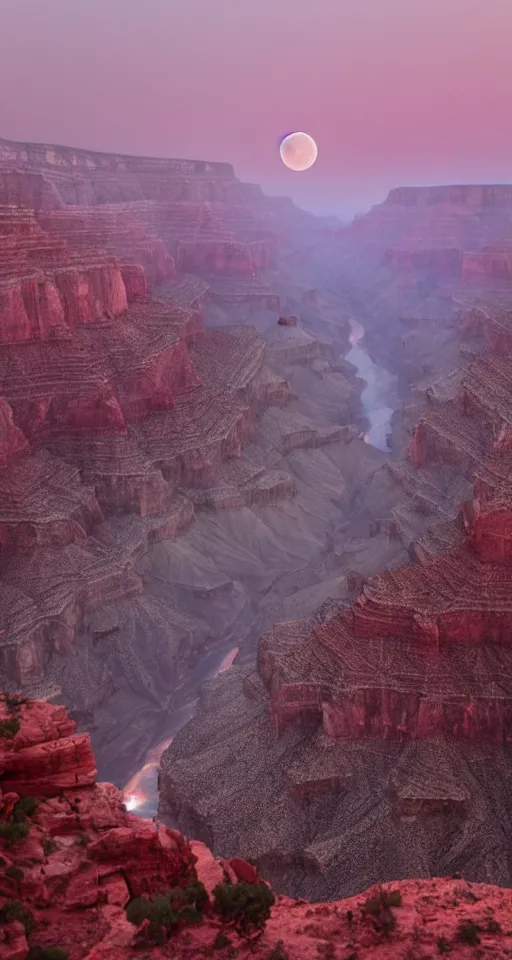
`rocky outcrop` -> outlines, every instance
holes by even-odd
[[[208,956],[213,949],[219,958],[227,958],[235,949],[241,958],[278,956],[307,960],[315,954],[364,950],[365,958],[408,958],[413,944],[427,951],[438,949],[441,941],[455,958],[466,956],[467,943],[481,943],[493,955],[506,956],[506,940],[512,907],[510,891],[457,878],[423,881],[406,881],[374,887],[348,900],[315,905],[276,895],[266,927],[256,943],[248,944],[213,909],[213,890],[219,883],[259,883],[258,872],[241,857],[217,860],[203,843],[185,840],[179,832],[127,813],[121,792],[108,783],[96,783],[93,755],[86,735],[77,735],[64,709],[41,702],[4,699],[1,705],[0,769],[0,957],[4,960],[24,960],[30,952],[61,950],[71,960],[120,960],[143,955],[158,960],[170,950],[181,960]],[[130,923],[127,908],[138,898],[151,899],[198,882],[204,885],[206,900],[193,925],[179,924],[165,944],[157,943],[147,922]]]

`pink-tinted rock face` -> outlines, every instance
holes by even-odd
[[[464,255],[461,250],[447,248],[414,250],[413,249],[392,248],[386,251],[384,259],[385,263],[397,269],[413,272],[422,271],[433,272],[440,277],[457,277],[461,275]]]
[[[11,711],[5,701],[0,704],[0,724],[14,718],[19,721],[19,729],[14,737],[0,737],[0,753],[1,785],[4,792],[14,792],[22,796],[57,796],[63,789],[95,783],[96,769],[88,735],[76,733],[76,724],[68,718],[65,707],[53,707],[41,701],[30,701]]]
[[[145,300],[148,295],[148,286],[145,272],[142,266],[137,264],[121,264],[121,272],[126,291],[127,301],[131,303],[138,300]]]
[[[7,283],[0,282],[0,343],[18,343],[57,338],[70,337],[70,328],[118,317],[127,310],[126,291],[119,268],[115,266],[99,266],[80,269],[70,268],[57,270],[51,279],[38,276]]]
[[[14,455],[27,447],[27,440],[23,433],[13,422],[13,413],[11,408],[5,400],[0,397],[0,469],[6,467]]]
[[[255,276],[255,267],[248,248],[244,245],[230,241],[194,241],[180,242],[178,252],[178,268],[186,272],[196,272],[208,274],[218,274],[222,276],[238,278],[251,278]]]
[[[471,251],[464,254],[462,265],[462,279],[467,283],[487,281],[512,281],[512,249],[486,249],[481,251]]]

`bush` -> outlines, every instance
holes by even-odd
[[[371,897],[362,907],[364,913],[374,916],[379,916],[381,911],[388,910],[393,907],[400,907],[402,904],[402,896],[399,890],[386,891],[381,890],[378,896]]]
[[[7,708],[10,712],[14,712],[27,702],[25,698],[15,697],[17,696],[6,695],[4,699]]]
[[[289,960],[289,956],[285,950],[283,941],[279,940],[267,955],[266,960]]]
[[[372,897],[364,904],[363,908],[363,912],[372,916],[377,916],[380,914],[382,907],[381,899],[377,897]]]
[[[274,893],[264,883],[252,884],[244,882],[238,882],[234,884],[225,883],[217,885],[213,892],[215,909],[225,923],[232,925],[239,935],[248,939],[262,932],[270,915],[271,908],[275,901]]]
[[[20,900],[8,900],[0,909],[0,923],[8,923],[14,920],[21,922],[24,927],[27,937],[33,932],[35,925],[34,917],[30,909],[25,906]]]
[[[457,934],[459,941],[471,945],[476,945],[480,943],[480,936],[479,938],[480,927],[471,921],[464,922],[461,922],[458,929]]]
[[[184,888],[172,888],[169,892],[169,897],[174,906],[181,905],[195,906],[199,911],[203,911],[208,902],[208,894],[203,884],[199,881]]]
[[[11,739],[11,738],[15,737],[19,730],[21,725],[21,721],[17,716],[0,721],[0,737]]]
[[[449,953],[451,948],[449,942],[443,937],[437,938],[437,944],[438,952],[443,955]]]
[[[213,943],[213,949],[215,950],[224,949],[230,945],[230,941],[223,932],[219,931],[217,934],[215,939]]]
[[[28,954],[26,955],[25,960],[69,960],[69,956],[67,951],[61,948],[56,947],[46,948],[35,946],[37,947],[31,947]]]
[[[44,839],[42,842],[42,846],[45,857],[49,856],[58,849],[58,845],[54,840],[50,838],[51,839]]]
[[[38,798],[30,796],[24,796],[16,804],[14,810],[27,816],[32,816],[41,802]]]
[[[15,866],[10,866],[5,870],[6,876],[19,882],[23,880],[24,875],[23,871],[19,868]]]
[[[491,933],[497,934],[502,932],[501,925],[495,919],[491,918],[488,922],[486,928],[486,932]]]
[[[4,823],[0,823],[0,838],[4,840],[7,846],[10,846],[26,838],[30,831],[30,824],[23,820],[24,821],[19,822],[11,820]]]
[[[400,890],[392,890],[394,891],[383,892],[382,897],[383,906],[388,908],[395,907],[400,907],[402,904],[402,896]]]
[[[202,922],[202,910],[208,900],[208,896],[203,884],[198,882],[186,888],[173,888],[166,895],[150,900],[143,898],[138,898],[132,901],[126,908],[126,914],[128,921],[136,926],[140,926],[145,919],[149,920],[149,938],[158,944],[164,943],[174,930],[183,925],[194,925]]]

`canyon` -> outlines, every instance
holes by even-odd
[[[298,603],[308,612],[330,594],[345,596],[345,580],[334,575],[340,564],[327,547],[333,528],[350,517],[350,500],[359,483],[379,469],[385,457],[363,440],[367,423],[356,368],[343,358],[350,348],[350,319],[343,296],[326,295],[301,279],[301,251],[312,242],[325,247],[316,219],[281,198],[269,199],[256,186],[239,182],[228,164],[121,157],[64,148],[2,141],[0,145],[0,306],[1,395],[3,408],[0,586],[4,599],[0,667],[2,688],[66,704],[81,727],[90,730],[101,773],[127,785],[186,717],[213,657],[220,661],[235,647],[252,649],[263,626]]]
[[[197,715],[163,753],[160,775],[160,813],[226,856],[241,849],[275,887],[288,895],[322,899],[353,895],[362,885],[405,877],[429,877],[461,871],[467,879],[510,885],[510,625],[510,480],[511,362],[508,333],[512,308],[512,287],[501,265],[511,224],[510,196],[506,188],[428,189],[391,193],[386,202],[338,234],[338,256],[332,258],[364,328],[370,354],[397,377],[404,403],[393,417],[387,462],[368,480],[350,524],[337,528],[332,550],[347,562],[353,542],[366,537],[380,560],[385,541],[389,555],[372,568],[360,555],[345,573],[349,597],[331,597],[305,616],[293,612],[260,633],[256,657],[248,652],[226,674],[203,688]]]
[[[512,357],[512,187],[401,188],[348,227],[335,227],[237,178],[230,164],[132,157],[0,140],[0,685],[10,699],[22,697],[22,723],[33,710],[58,747],[37,748],[32,782],[23,781],[24,729],[5,739],[0,785],[4,794],[60,798],[87,789],[91,805],[108,802],[107,822],[84,822],[84,830],[120,829],[130,852],[147,843],[160,866],[161,848],[182,851],[192,877],[202,863],[217,876],[240,856],[279,893],[266,950],[288,930],[292,898],[360,898],[363,888],[400,880],[409,903],[399,955],[407,956],[414,903],[432,897],[438,913],[455,894],[456,880],[430,881],[463,872],[466,881],[507,887],[511,880],[511,711],[510,660],[512,541]],[[90,908],[108,872],[117,901],[101,894],[102,947],[90,939],[66,945],[73,960],[131,955],[134,934],[124,917],[120,871],[133,897],[132,865],[94,874]],[[342,929],[343,944],[373,949],[375,931]],[[319,936],[287,945],[298,959],[314,956]],[[134,809],[154,817],[158,805],[161,827],[135,818]],[[480,897],[501,904],[502,893],[489,886]]]

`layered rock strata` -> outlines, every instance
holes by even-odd
[[[264,274],[276,261],[279,234],[291,223],[305,232],[313,218],[240,183],[229,165],[114,157],[63,148],[0,143],[0,242],[2,246],[3,338],[0,348],[0,397],[3,404],[0,491],[0,586],[5,614],[0,639],[0,662],[4,685],[66,701],[83,724],[97,725],[96,742],[102,767],[116,755],[112,775],[127,780],[173,702],[173,689],[205,648],[220,640],[237,643],[259,629],[260,603],[271,608],[274,583],[279,597],[323,590],[317,564],[331,527],[347,512],[356,478],[371,475],[381,462],[354,437],[350,422],[359,415],[358,388],[350,369],[338,373],[311,332],[277,325],[280,297]],[[259,330],[261,314],[270,326],[301,338],[279,353]],[[292,283],[288,297],[294,311],[305,296]],[[298,389],[311,397],[302,402],[288,380],[299,370]],[[203,312],[215,314],[215,329],[204,327]],[[334,335],[344,344],[347,328],[338,321]],[[322,321],[322,310],[310,303],[311,319]]]
[[[287,618],[260,637],[257,664],[250,657],[205,691],[199,715],[163,755],[160,780],[162,812],[226,854],[243,849],[272,882],[288,893],[320,897],[352,893],[360,881],[375,882],[387,876],[430,876],[442,870],[463,870],[473,879],[510,883],[508,782],[511,762],[510,614],[508,601],[511,574],[509,537],[512,509],[509,433],[510,357],[496,355],[494,315],[503,329],[505,311],[475,301],[461,319],[465,335],[472,323],[478,324],[480,350],[490,343],[494,352],[465,366],[460,373],[434,385],[409,447],[413,467],[394,462],[385,468],[389,478],[408,494],[408,504],[392,506],[390,518],[375,523],[375,530],[409,545],[414,561],[369,578],[354,570],[348,579],[358,598],[352,606],[332,603],[306,619]],[[228,827],[220,800],[237,810]],[[271,825],[262,822],[261,811],[272,806]],[[384,475],[372,479],[375,496],[384,482]],[[225,773],[228,755],[236,759]]]

